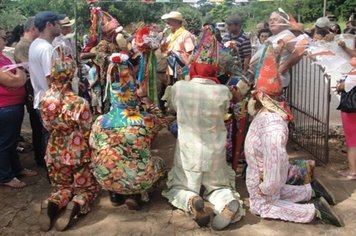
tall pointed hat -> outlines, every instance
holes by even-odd
[[[193,61],[190,66],[190,78],[199,77],[212,80],[218,83],[220,83],[217,78],[218,68],[218,44],[217,40],[210,27],[204,27],[201,37],[198,41],[198,45],[195,52]]]
[[[267,45],[263,54],[260,61],[256,84],[256,90],[260,91],[268,95],[273,96],[277,96],[281,95],[282,91],[282,82],[279,76],[277,63],[276,59],[272,45]]]

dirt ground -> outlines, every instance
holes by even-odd
[[[339,138],[331,138],[330,143],[330,160],[328,166],[320,166],[316,168],[316,173],[334,193],[338,204],[334,208],[341,216],[345,223],[345,227],[339,228],[329,225],[324,225],[317,222],[310,224],[298,224],[274,220],[266,220],[253,215],[247,210],[243,220],[221,231],[214,231],[208,227],[200,228],[183,212],[172,207],[160,194],[164,183],[152,193],[151,201],[143,206],[142,211],[130,211],[124,206],[112,207],[106,191],[102,191],[91,212],[85,216],[78,218],[73,226],[65,232],[58,232],[54,229],[46,233],[40,231],[38,221],[40,203],[49,195],[50,187],[44,170],[39,168],[40,176],[22,179],[29,185],[21,190],[15,190],[5,187],[0,187],[0,235],[216,235],[305,235],[356,235],[356,181],[347,180],[337,176],[336,171],[347,168],[346,155],[344,151],[343,140]],[[162,131],[153,144],[153,154],[163,157],[168,166],[172,165],[175,140],[167,131]],[[26,149],[19,155],[24,167],[36,169],[30,144],[26,142],[22,144]],[[309,158],[309,156],[294,144],[290,144],[288,148],[291,158]],[[243,179],[236,178],[236,187],[247,204],[248,195]],[[30,140],[31,131],[29,127],[27,118],[25,118],[22,134],[26,141]]]

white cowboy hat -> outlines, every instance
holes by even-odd
[[[61,25],[62,26],[67,27],[72,26],[75,22],[75,20],[73,19],[71,20],[67,17],[63,18],[65,19],[59,21]]]
[[[169,19],[174,19],[179,21],[183,21],[183,17],[181,13],[176,11],[171,11],[170,13],[166,14],[165,14],[160,18],[164,20]]]

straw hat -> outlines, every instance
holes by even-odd
[[[61,26],[65,27],[69,27],[73,25],[75,22],[75,20],[73,19],[71,20],[67,17],[63,18],[65,19],[59,21],[61,25]]]
[[[165,14],[160,18],[164,20],[170,19],[174,19],[179,21],[183,21],[183,17],[181,13],[176,11],[171,11],[170,13],[166,14]]]

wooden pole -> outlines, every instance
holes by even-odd
[[[79,57],[77,48],[78,42],[78,29],[77,24],[78,26],[77,11],[77,2],[78,1],[74,0],[74,16],[75,22],[74,26],[75,30],[75,36],[74,34],[75,40],[75,52],[76,64],[78,68],[79,62]]]

